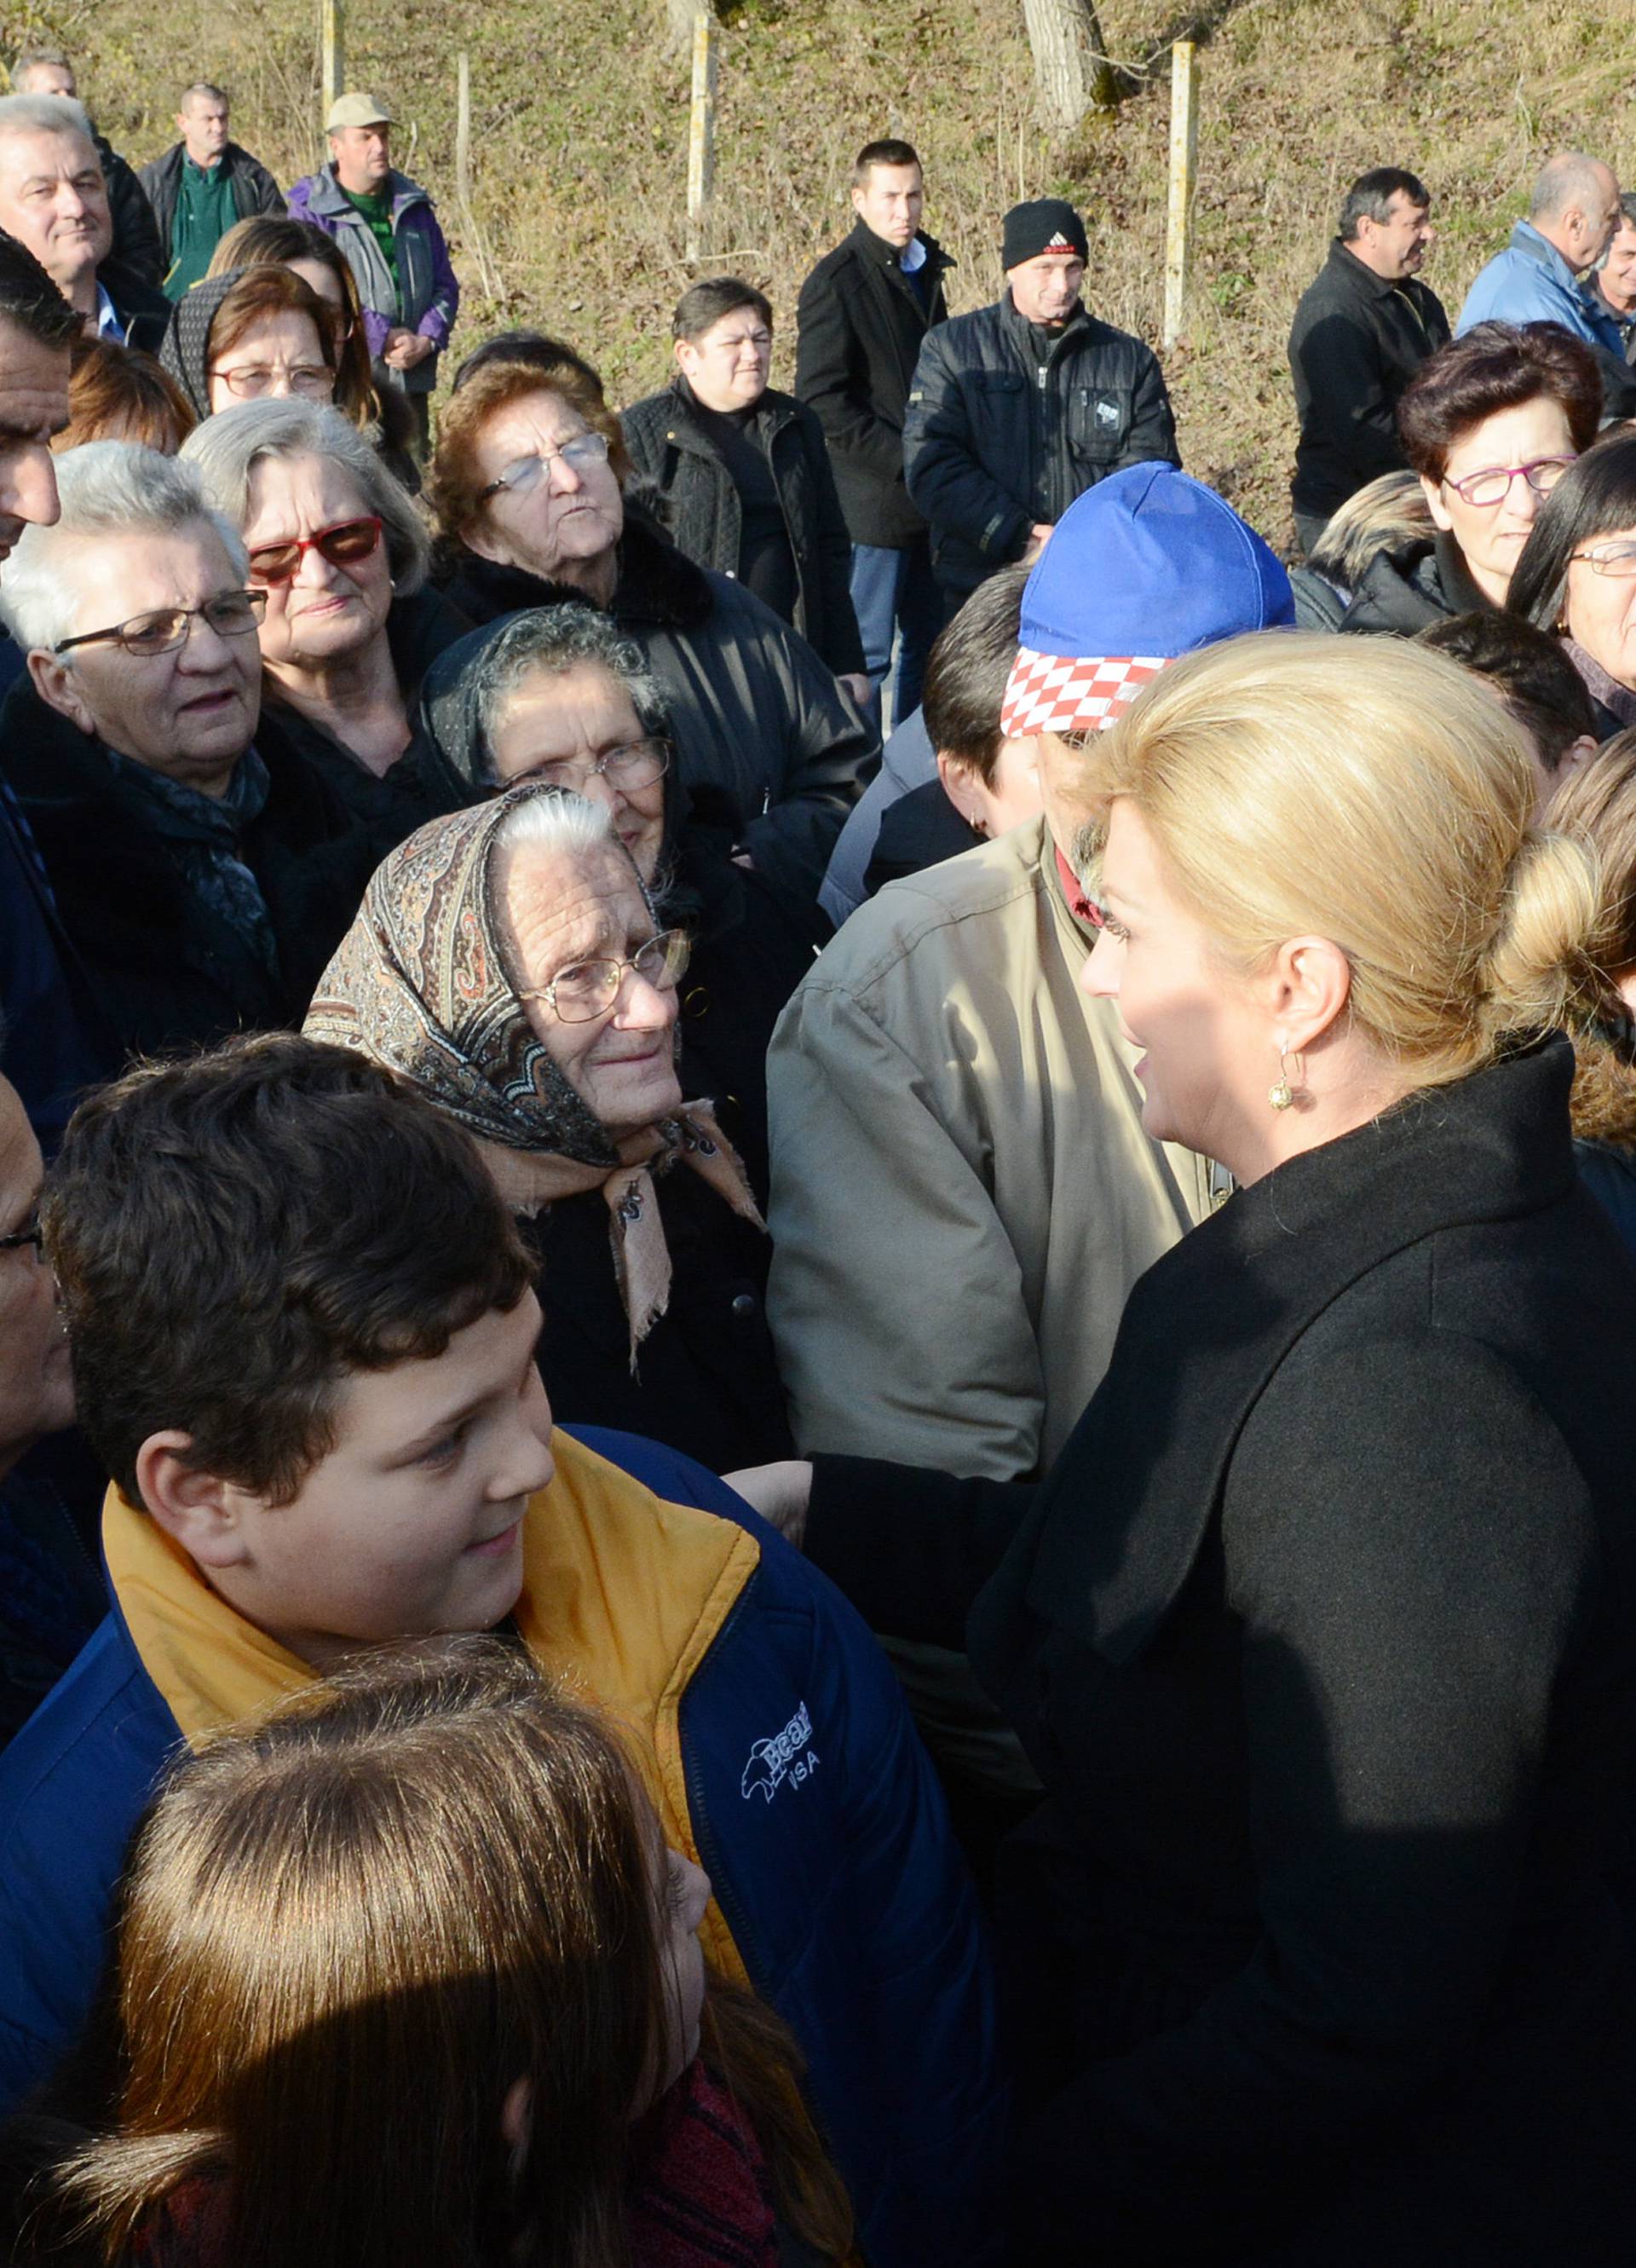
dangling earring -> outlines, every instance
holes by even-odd
[[[1287,1050],[1281,1044],[1279,1049],[1280,1069],[1280,1079],[1268,1091],[1268,1101],[1273,1111],[1283,1112],[1292,1106],[1295,1097],[1289,1080],[1286,1061]]]

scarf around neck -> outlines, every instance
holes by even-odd
[[[520,803],[563,792],[537,781],[424,826],[385,860],[370,880],[359,913],[320,981],[304,1027],[308,1036],[354,1048],[400,1076],[475,1137],[506,1203],[525,1214],[569,1196],[599,1189],[608,1209],[612,1252],[630,1330],[631,1359],[669,1302],[671,1264],[653,1179],[679,1161],[696,1173],[743,1218],[763,1226],[741,1167],[707,1101],[686,1102],[649,1126],[616,1138],[595,1116],[538,1036],[506,971],[491,875],[494,845],[503,821]],[[631,867],[650,911],[654,902]]]

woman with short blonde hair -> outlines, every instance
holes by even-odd
[[[733,1477],[847,1590],[877,1631],[966,1649],[1045,1783],[1054,1867],[1008,1921],[1028,1942],[1012,2050],[1032,2085],[1014,2183],[1018,2257],[1439,2267],[1630,2257],[1636,2231],[1627,2109],[1636,2067],[1630,1945],[1615,1887],[1632,1781],[1636,1528],[1624,1411],[1636,1370],[1636,1276],[1575,1174],[1568,1109],[1574,1052],[1552,1029],[1591,978],[1596,864],[1587,844],[1534,826],[1535,779],[1523,735],[1491,690],[1432,651],[1274,631],[1201,652],[1167,667],[1088,754],[1099,938],[1082,980],[1131,1042],[1147,1130],[1221,1160],[1240,1188],[1136,1284],[1103,1383],[1045,1480],[1009,1487],[831,1457]]]

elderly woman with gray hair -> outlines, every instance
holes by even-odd
[[[414,739],[412,715],[421,677],[429,661],[468,627],[449,601],[425,588],[429,541],[412,502],[363,435],[334,408],[292,397],[241,402],[208,419],[190,436],[183,455],[196,468],[211,502],[238,529],[247,549],[249,585],[265,595],[259,634],[263,675],[264,731],[269,740],[294,749],[322,773],[384,852],[447,804],[427,800],[422,772],[403,762]]]
[[[416,749],[428,794],[440,810],[490,796],[525,778],[545,781],[599,805],[670,923],[687,931],[692,958],[680,1003],[681,1062],[687,1092],[711,1095],[759,1196],[765,1199],[767,1172],[765,1057],[777,1017],[828,932],[823,915],[732,858],[737,815],[722,790],[683,784],[674,759],[665,702],[638,645],[598,608],[568,601],[514,615],[461,638],[429,669],[422,694]]]
[[[266,593],[247,582],[245,549],[237,530],[212,509],[193,467],[126,442],[91,443],[55,460],[62,512],[55,526],[26,526],[5,568],[0,615],[28,660],[0,716],[0,768],[30,819],[62,923],[119,1055],[212,1043],[240,1027],[269,1027],[296,1020],[356,906],[374,859],[362,833],[316,771],[297,752],[259,737],[261,672],[256,637]]]
[[[657,1437],[714,1468],[788,1453],[789,1433],[761,1300],[767,1238],[751,1189],[708,1101],[687,1101],[679,1071],[678,1016],[690,943],[657,907],[605,804],[536,781],[424,827],[380,865],[350,932],[319,983],[304,1027],[310,1036],[354,1047],[407,1080],[473,1134],[539,1260],[546,1320],[538,1361],[552,1403],[564,1418]]]

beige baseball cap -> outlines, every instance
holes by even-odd
[[[327,116],[326,130],[332,133],[341,129],[365,127],[377,124],[390,125],[394,122],[391,113],[372,97],[361,92],[345,92],[334,103]]]

